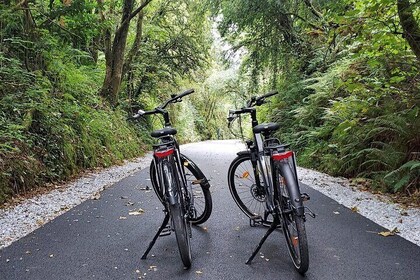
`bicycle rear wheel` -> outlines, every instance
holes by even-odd
[[[163,181],[167,189],[176,189],[177,192],[175,204],[169,204],[168,208],[169,212],[172,222],[172,228],[175,233],[178,246],[181,258],[185,269],[188,269],[191,265],[191,261],[190,230],[189,222],[187,221],[187,217],[183,203],[183,197],[180,188],[179,183],[179,179],[177,178],[177,174],[174,169],[174,164],[166,161],[165,160],[162,164]]]
[[[194,201],[194,215],[190,219],[191,223],[195,225],[204,223],[210,217],[212,210],[212,200],[210,190],[210,186],[206,177],[193,161],[188,158],[185,155],[181,154],[181,159],[184,169],[186,176],[187,183],[191,188]],[[151,162],[150,169],[150,175],[153,188],[159,199],[164,204],[163,196],[163,192],[157,183],[154,160]]]
[[[255,172],[251,161],[251,156],[248,154],[242,154],[235,158],[230,165],[228,172],[228,177],[229,189],[234,200],[243,213],[250,218],[258,216],[265,218],[265,205],[267,197],[264,184],[260,178],[260,185],[256,184],[255,173],[260,171],[258,171],[257,166]]]
[[[309,257],[308,244],[305,225],[303,216],[297,214],[295,207],[293,207],[291,200],[296,199],[289,194],[293,193],[288,189],[298,186],[294,175],[288,165],[282,168],[284,178],[277,171],[276,177],[279,183],[278,195],[281,209],[282,225],[283,231],[290,256],[297,271],[302,275],[309,269]],[[299,191],[294,193],[300,193]]]
[[[189,224],[186,217],[185,212],[180,204],[176,204],[174,205],[170,205],[169,208],[170,214],[171,212],[173,230],[174,230],[176,237],[181,258],[185,269],[190,268],[192,260],[191,255],[190,236],[189,232],[190,232]]]

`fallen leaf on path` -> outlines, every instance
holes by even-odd
[[[398,228],[395,227],[395,228],[390,231],[386,231],[380,232],[378,234],[385,237],[392,236],[399,232]]]
[[[337,215],[341,214],[337,211],[332,212]]]
[[[355,206],[354,205],[351,209],[352,211],[358,213],[359,211],[359,209]]]
[[[152,265],[149,267],[149,271],[157,271],[157,266]]]
[[[129,215],[135,216],[140,215],[144,213],[144,210],[140,208],[137,210],[136,210],[129,212]]]
[[[127,218],[128,217],[121,216],[120,215],[119,220],[126,220]]]
[[[203,272],[199,270],[198,271],[197,269],[196,274],[202,274]]]

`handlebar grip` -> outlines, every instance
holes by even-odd
[[[138,117],[143,116],[150,115],[158,113],[158,111],[157,110],[145,111],[140,109],[136,115],[140,116]]]
[[[194,92],[194,89],[189,89],[185,91],[177,96],[177,100],[179,98],[181,98]]]
[[[278,91],[273,91],[271,92],[270,92],[257,98],[259,100],[261,99],[270,97],[274,95],[278,94]]]
[[[156,110],[146,111],[145,111],[141,109],[140,108],[136,114],[132,116],[127,118],[127,120],[134,120],[138,119],[143,116],[155,114],[158,112]]]

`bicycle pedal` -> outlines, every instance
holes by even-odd
[[[159,235],[160,237],[170,235],[172,230],[171,231],[171,227],[170,226],[166,226],[161,232]]]
[[[261,216],[252,216],[254,217],[250,217],[250,225],[251,227],[255,227],[263,225],[263,220]]]
[[[301,195],[301,199],[304,201],[306,201],[310,200],[310,196],[306,193],[302,193]]]

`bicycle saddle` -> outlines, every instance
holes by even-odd
[[[158,138],[164,136],[171,135],[175,135],[177,132],[178,131],[174,128],[170,127],[166,127],[166,128],[161,129],[151,132],[151,136],[155,138]]]
[[[263,123],[258,125],[257,125],[253,127],[253,132],[256,133],[260,133],[271,132],[276,130],[279,129],[280,125],[276,123]]]

